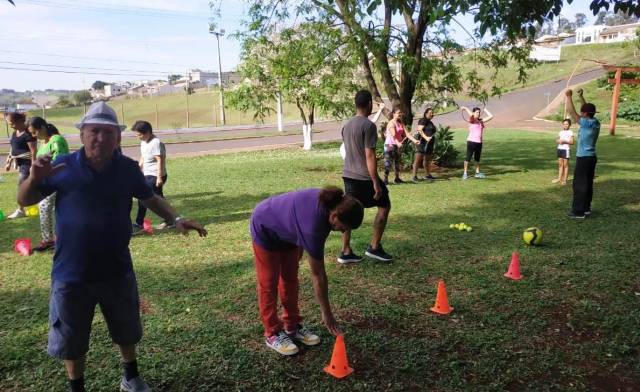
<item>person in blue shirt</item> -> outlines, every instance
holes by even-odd
[[[572,89],[566,91],[568,113],[573,119],[580,126],[577,139],[576,165],[574,170],[573,189],[573,201],[571,210],[568,213],[568,217],[574,219],[582,219],[591,214],[591,204],[593,196],[593,184],[597,160],[596,151],[596,145],[600,130],[600,124],[599,119],[595,118],[596,108],[594,104],[585,102],[582,90],[578,90],[578,95],[581,102],[580,114],[578,114],[572,100]]]
[[[166,220],[175,224],[177,230],[185,234],[191,229],[204,236],[208,233],[201,224],[181,218],[164,199],[154,194],[135,161],[122,155],[118,148],[123,127],[118,124],[116,113],[102,101],[92,105],[78,126],[83,148],[71,154],[61,156],[53,161],[50,156],[40,157],[32,164],[29,177],[20,185],[17,202],[23,206],[36,204],[49,195],[57,193],[55,213],[57,237],[51,279],[48,352],[52,357],[64,360],[72,392],[84,390],[84,373],[85,355],[88,350],[90,331],[96,305],[100,305],[113,342],[119,346],[123,360],[124,374],[120,384],[120,391],[151,391],[138,372],[135,348],[142,336],[137,285],[129,249],[132,230],[130,215],[133,197],[143,201],[147,207]]]

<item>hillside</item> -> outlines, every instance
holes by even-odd
[[[634,58],[634,45],[630,42],[623,43],[576,45],[562,47],[561,60],[556,62],[539,63],[535,68],[528,70],[527,82],[523,85],[518,83],[518,74],[516,65],[512,63],[506,68],[500,71],[496,80],[499,87],[503,88],[505,92],[516,90],[525,87],[529,87],[564,78],[570,75],[578,63],[580,59],[600,60],[612,64],[640,64],[640,58]],[[491,70],[484,67],[478,62],[474,61],[474,56],[471,52],[462,58],[464,70],[470,70],[475,69],[483,79],[493,81]],[[582,61],[578,67],[576,73],[600,67],[592,61]]]
[[[129,127],[137,120],[147,120],[157,129],[173,129],[187,127],[187,95],[181,94],[155,97],[147,97],[131,99],[122,99],[110,101],[109,105],[118,113],[119,119]],[[188,96],[189,106],[189,127],[215,126],[220,124],[219,97],[217,91],[210,91],[202,90]],[[47,120],[55,125],[64,133],[76,132],[74,125],[83,115],[84,108],[79,107],[60,109],[51,109],[46,111]],[[227,107],[225,112],[227,125],[244,125],[256,123],[251,114],[246,114]],[[284,105],[285,121],[299,120],[298,109],[293,105]],[[265,119],[265,123],[275,123],[277,118],[273,115]],[[40,111],[30,113],[30,115],[41,115]],[[158,121],[156,126],[156,106],[158,111]]]

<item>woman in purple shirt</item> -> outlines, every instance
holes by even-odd
[[[362,204],[352,196],[344,194],[342,190],[336,187],[327,187],[323,189],[305,189],[271,197],[259,203],[254,210],[250,222],[250,228],[256,265],[258,300],[261,319],[264,327],[267,346],[284,355],[293,355],[299,351],[293,340],[309,346],[319,344],[321,338],[302,327],[298,304],[298,266],[304,250],[308,253],[314,289],[322,314],[323,322],[332,334],[337,335],[340,330],[332,313],[328,297],[328,286],[324,263],[324,246],[330,231],[342,231],[357,229],[362,222],[364,211]],[[282,320],[278,317],[277,306],[278,295],[280,296],[283,308]]]

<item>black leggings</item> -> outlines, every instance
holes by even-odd
[[[466,162],[470,162],[473,155],[475,162],[480,162],[481,155],[482,149],[482,143],[467,141]]]
[[[154,193],[159,196],[164,198],[163,191],[163,186],[156,186],[157,176],[145,176],[145,180],[147,184],[151,187]],[[142,226],[144,222],[144,219],[146,215],[147,209],[139,199],[138,204],[138,209],[136,219],[136,224]],[[165,184],[167,180],[167,175],[162,177],[163,181],[163,184]]]
[[[593,184],[597,159],[594,155],[593,157],[577,157],[574,170],[573,189],[573,198],[572,209],[573,213],[580,215],[587,211],[591,211],[591,204],[593,196]]]

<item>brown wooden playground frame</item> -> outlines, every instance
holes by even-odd
[[[603,68],[608,71],[615,71],[615,78],[608,78],[608,82],[614,85],[612,100],[612,105],[610,125],[610,135],[615,135],[616,119],[618,111],[618,104],[621,86],[623,84],[640,84],[640,79],[622,79],[622,72],[633,72],[640,73],[640,67],[636,66],[625,66],[603,65]]]

